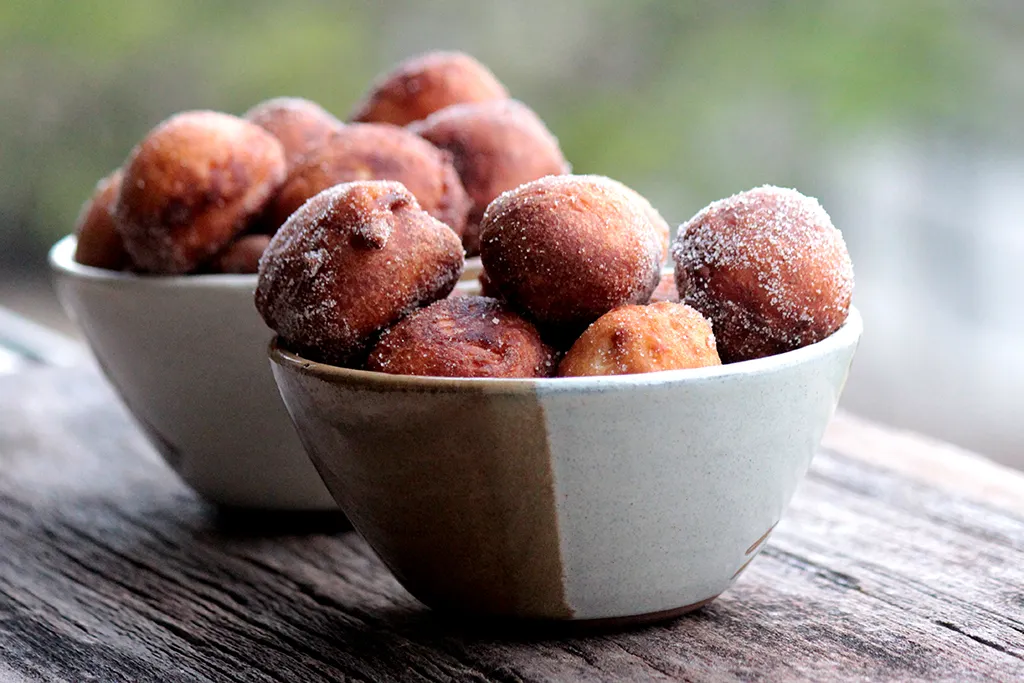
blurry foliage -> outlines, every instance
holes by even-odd
[[[261,99],[286,94],[312,98],[343,118],[375,74],[411,53],[435,47],[466,49],[488,63],[518,97],[537,109],[560,139],[576,171],[611,174],[647,193],[672,222],[679,222],[709,200],[763,182],[800,185],[814,192],[815,152],[831,139],[875,127],[955,127],[970,135],[986,135],[985,125],[1004,125],[1006,117],[978,116],[976,103],[996,94],[1011,107],[1021,93],[1005,93],[988,65],[1016,43],[1012,26],[1020,27],[1020,12],[1010,3],[958,3],[940,0],[848,2],[622,2],[618,0],[552,2],[270,2],[54,1],[0,3],[0,227],[0,259],[13,263],[25,249],[35,252],[70,229],[79,206],[99,178],[121,163],[134,143],[158,121],[181,109],[210,108],[240,113]]]

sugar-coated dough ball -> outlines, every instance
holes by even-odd
[[[400,182],[358,181],[332,187],[318,194],[296,211],[274,236],[261,259],[255,300],[258,311],[289,349],[313,360],[341,365],[360,364],[379,333],[418,307],[446,297],[459,280],[464,264],[459,236],[421,209],[413,195]]]
[[[472,57],[460,52],[435,51],[423,54],[406,60],[378,79],[364,98],[355,108],[349,120],[357,122],[377,122],[403,125],[425,118],[434,112],[454,104],[508,98],[508,92],[489,69]]]
[[[481,259],[491,284],[511,306],[522,311],[543,326],[552,326],[553,332],[577,334],[599,317],[619,305],[647,303],[659,280],[662,247],[657,230],[642,204],[619,183],[599,176],[565,176],[547,176],[502,194],[487,208],[481,227]]]
[[[190,272],[219,251],[243,230],[280,186],[285,174],[284,152],[279,140],[258,126],[235,116],[209,111],[191,111],[172,116],[152,130],[133,151],[127,163],[115,212],[118,228],[134,264],[139,270],[152,273],[181,274]]]
[[[818,201],[794,190],[764,186],[712,203],[682,226],[673,248],[677,286],[683,300],[703,313],[713,324],[723,362],[735,362],[781,353],[822,340],[838,329],[847,318],[854,282],[853,267],[842,236]]]
[[[632,374],[720,365],[721,361],[716,351],[715,337],[707,320],[692,308],[681,303],[661,302],[643,306],[629,305],[614,309],[597,320],[583,333],[561,361],[558,372],[559,376],[578,376]]]
[[[253,274],[258,272],[259,262],[271,239],[270,235],[258,234],[242,235],[232,242],[208,264],[208,270],[213,272],[237,274]]]
[[[479,223],[487,206],[499,195],[524,183],[549,175],[567,174],[570,169],[555,138],[540,119],[529,107],[515,100],[491,100],[450,106],[436,112],[425,119],[409,125],[409,129],[453,155],[455,167],[472,203],[463,240],[468,256],[479,253]]]
[[[122,171],[119,169],[99,181],[92,196],[83,206],[77,220],[75,230],[77,241],[74,260],[84,265],[112,270],[124,270],[130,266],[130,259],[124,247],[123,240],[115,225],[114,211],[122,180]]]
[[[287,178],[272,207],[274,221],[281,224],[310,197],[336,184],[360,180],[391,180],[401,182],[416,198],[420,207],[461,235],[470,203],[452,162],[451,156],[410,131],[395,126],[382,124],[351,124],[332,134],[325,143],[307,154]]]
[[[546,377],[552,375],[555,366],[553,351],[545,344],[535,326],[497,300],[478,295],[444,299],[413,313],[383,334],[368,359],[367,369],[392,374],[449,377]]]
[[[325,143],[332,133],[340,129],[344,124],[316,103],[302,98],[292,97],[278,97],[258,103],[243,115],[245,119],[259,126],[273,135],[280,141],[283,147],[289,172],[304,155]]]

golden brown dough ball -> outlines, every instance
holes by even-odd
[[[647,303],[660,278],[661,245],[656,229],[642,205],[618,183],[598,176],[547,176],[502,194],[488,207],[481,225],[481,260],[492,285],[512,307],[522,310],[542,326],[551,326],[553,333],[576,334],[607,311],[625,304]]]
[[[393,374],[447,377],[545,377],[552,375],[555,366],[553,352],[543,341],[534,325],[495,299],[477,296],[465,296],[438,301],[423,309],[415,312],[385,332],[369,356],[366,369]]]
[[[274,202],[272,214],[276,223],[281,224],[308,199],[323,190],[337,184],[359,180],[391,180],[401,182],[417,199],[420,207],[461,235],[469,208],[469,200],[455,170],[449,153],[441,151],[420,137],[402,128],[383,124],[351,124],[332,134],[323,145],[310,152],[290,174]]]
[[[314,360],[341,365],[359,364],[379,333],[416,308],[447,296],[458,280],[464,267],[462,246],[456,234],[420,208],[414,196],[400,182],[358,181],[328,188],[303,205],[274,236],[261,259],[255,303],[267,324],[278,333],[287,348]]]
[[[853,287],[853,268],[844,240],[819,202],[794,190],[763,186],[710,204],[682,227],[673,248],[677,286],[683,300],[703,313],[713,324],[723,362],[734,362],[781,353],[822,340],[838,329],[847,318]]]
[[[115,212],[118,228],[135,266],[146,273],[187,274],[218,252],[243,230],[280,186],[285,174],[284,150],[276,138],[258,126],[240,118],[211,111],[191,111],[172,116],[152,130],[134,150],[125,167],[121,190]]]
[[[423,54],[406,60],[378,79],[364,98],[355,108],[350,118],[353,122],[370,122],[389,123],[401,126],[425,118],[434,112],[454,104],[508,98],[508,92],[489,69],[470,56],[460,52],[435,51]]]
[[[212,272],[236,274],[253,274],[258,272],[259,260],[269,244],[271,239],[270,235],[260,234],[242,235],[231,243],[208,264],[208,269]]]
[[[273,135],[280,141],[284,149],[286,163],[289,172],[303,156],[312,150],[324,144],[331,134],[343,127],[343,123],[316,103],[302,98],[292,97],[278,97],[259,103],[246,112],[243,118],[259,126]]]
[[[123,240],[116,227],[113,213],[122,181],[123,172],[119,169],[99,181],[92,196],[83,206],[78,217],[75,229],[77,240],[74,260],[84,265],[112,270],[124,270],[130,266],[130,259],[124,247]]]
[[[472,203],[463,239],[467,255],[479,254],[479,223],[487,206],[499,195],[524,183],[549,175],[567,174],[570,169],[555,138],[540,119],[529,107],[515,100],[495,100],[454,105],[438,111],[423,120],[410,124],[409,129],[453,155],[455,167]]]
[[[644,306],[630,305],[615,309],[595,321],[574,344],[560,363],[558,372],[559,376],[579,376],[632,374],[721,365],[710,323],[698,312],[684,303],[660,302]]]

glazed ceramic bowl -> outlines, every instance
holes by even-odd
[[[154,446],[183,480],[204,498],[221,505],[290,510],[337,509],[334,502],[303,449],[281,401],[266,361],[266,343],[270,333],[252,304],[256,275],[141,276],[83,266],[74,261],[75,237],[66,237],[52,248],[49,259],[60,301],[87,339],[98,362]]]
[[[566,620],[642,620],[673,616],[707,603],[726,590],[763,546],[808,467],[843,388],[863,324],[855,309],[842,329],[817,344],[772,357],[712,368],[620,376],[546,379],[452,379],[398,376],[345,369],[311,362],[272,344],[270,352],[276,381],[309,454],[351,522],[412,594],[433,607],[487,615]]]

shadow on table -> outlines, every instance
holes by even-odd
[[[352,526],[344,513],[338,510],[286,511],[214,506],[211,510],[211,531],[229,538],[243,538],[289,536],[309,534],[332,534],[352,531]]]

